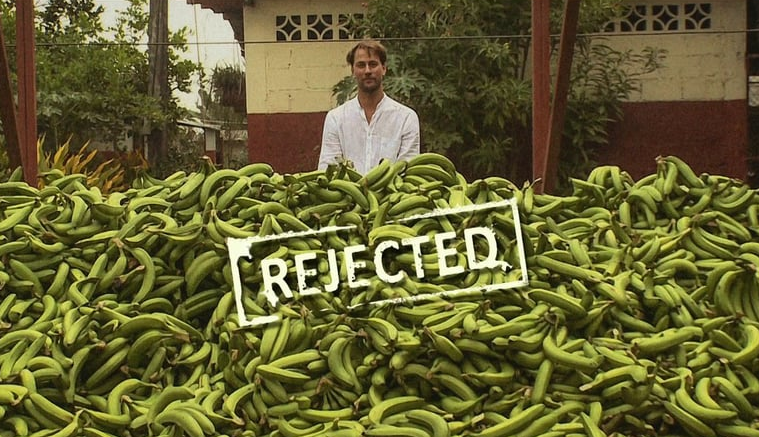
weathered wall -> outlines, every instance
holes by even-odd
[[[747,175],[747,79],[745,70],[746,36],[740,31],[746,28],[746,1],[730,0],[706,3],[672,2],[637,0],[629,3],[638,5],[627,18],[614,23],[615,34],[607,43],[621,50],[631,48],[656,47],[667,51],[663,68],[640,78],[641,88],[624,107],[624,119],[612,127],[609,147],[603,148],[600,156],[601,162],[618,164],[634,175],[641,176],[655,170],[654,158],[659,155],[674,154],[686,159],[698,172],[718,173],[746,179]]]
[[[255,132],[255,137],[248,137],[248,156],[250,162],[267,162],[273,166],[276,171],[283,173],[290,173],[313,170],[317,167],[322,128],[325,113],[315,113],[248,114],[248,126],[249,132]]]
[[[599,158],[601,163],[618,165],[637,178],[656,171],[655,158],[660,155],[677,155],[690,164],[697,173],[719,174],[747,180],[747,108],[745,100],[724,101],[639,102],[624,104],[625,118],[623,122],[614,124],[611,129],[611,140],[609,145],[600,149]]]
[[[305,0],[280,1],[274,0],[257,0],[254,6],[245,9],[246,56],[248,128],[249,132],[249,158],[253,161],[265,161],[271,163],[280,173],[315,169],[325,112],[336,105],[331,88],[351,71],[345,62],[345,55],[353,43],[348,38],[344,23],[348,15],[363,12],[362,2],[353,0],[331,0],[327,1]]]
[[[625,18],[614,22],[609,29],[614,31],[604,43],[619,50],[640,50],[647,47],[653,47],[667,51],[663,68],[640,78],[642,92],[631,95],[631,101],[692,101],[745,99],[747,87],[745,70],[746,36],[742,32],[746,27],[746,0],[726,0],[700,3],[656,0],[626,0],[636,8]]]

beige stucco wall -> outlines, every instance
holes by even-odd
[[[610,45],[621,50],[631,49],[637,51],[648,46],[667,50],[663,68],[641,78],[641,92],[631,95],[631,101],[707,101],[745,99],[747,95],[747,81],[745,69],[745,58],[746,0],[721,0],[709,2],[711,6],[709,29],[666,31],[631,32],[610,36],[606,42]],[[627,0],[627,4],[642,5],[679,5],[681,12],[684,2],[661,0]]]
[[[288,0],[256,0],[254,6],[245,8],[244,14],[246,43],[245,49],[247,84],[247,110],[248,114],[305,113],[326,111],[336,104],[331,94],[332,87],[351,72],[345,62],[345,54],[353,43],[349,40],[325,40],[288,42],[276,41],[276,17],[299,15],[305,20],[307,14],[343,14],[360,13],[364,11],[360,0]]]
[[[249,114],[305,113],[322,112],[334,107],[335,103],[330,89],[350,71],[343,58],[353,42],[345,40],[282,42],[276,40],[276,17],[295,15],[320,14],[364,13],[361,0],[256,0],[253,6],[245,8],[244,16],[246,41],[245,48],[247,83],[247,109]],[[747,93],[747,81],[745,71],[745,58],[746,0],[722,0],[710,2],[709,29],[684,30],[668,31],[621,32],[607,35],[605,42],[618,49],[638,51],[647,46],[656,47],[667,51],[662,68],[653,73],[640,77],[641,90],[630,97],[630,101],[708,101],[746,99]],[[682,12],[687,1],[657,0],[626,0],[627,4],[644,6],[649,13],[653,5],[677,5]]]

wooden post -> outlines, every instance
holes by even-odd
[[[549,121],[550,113],[550,0],[532,0],[532,75],[533,81],[532,124],[532,156],[533,178],[535,180],[544,176],[545,169],[543,167],[547,153],[545,149],[548,142]],[[541,192],[541,185],[537,185],[536,190]]]
[[[18,120],[20,125],[19,138],[24,178],[28,185],[38,186],[37,176],[38,170],[37,145],[36,89],[34,9],[33,2],[26,0],[16,0],[16,14],[18,65]]]
[[[149,95],[159,100],[163,109],[167,108],[170,97],[170,91],[168,87],[168,0],[150,0],[149,7],[149,28],[148,32],[149,46],[148,50],[149,58]],[[162,124],[158,126],[151,126],[148,142],[148,160],[154,170],[168,156],[168,134],[166,125]]]
[[[560,43],[558,67],[555,82],[549,129],[543,165],[543,190],[548,193],[556,188],[558,176],[558,164],[565,121],[572,63],[576,39],[580,5],[580,0],[566,0],[565,5]]]
[[[22,155],[19,136],[17,114],[12,85],[10,71],[10,67],[7,56],[2,26],[0,22],[0,120],[6,141],[10,169],[15,169],[22,166]]]

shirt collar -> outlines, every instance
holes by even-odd
[[[376,111],[380,111],[378,110],[388,103],[385,103],[391,100],[386,93],[383,93],[383,96],[377,105]],[[355,108],[356,106],[357,110],[362,110],[362,108],[357,96],[352,99],[355,103]]]

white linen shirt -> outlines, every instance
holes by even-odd
[[[397,161],[407,160],[420,153],[419,119],[415,111],[385,95],[379,103],[369,123],[356,97],[327,112],[325,120],[318,169],[326,169],[328,165],[346,160],[351,161],[358,172],[364,174],[379,163],[382,158]]]

